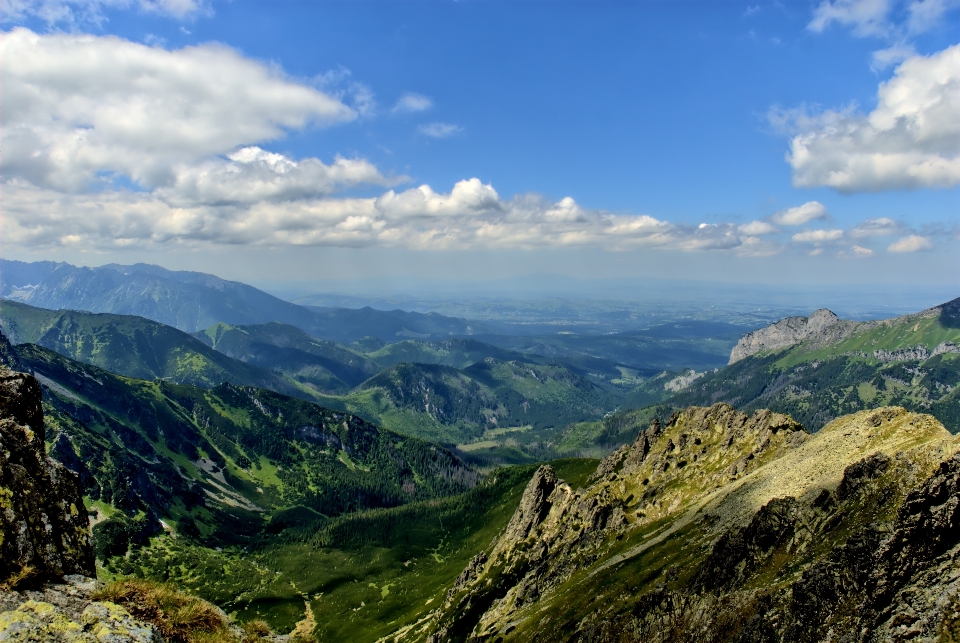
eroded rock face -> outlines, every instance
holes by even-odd
[[[728,364],[732,364],[758,352],[785,348],[813,338],[838,340],[866,327],[863,323],[859,323],[841,320],[829,309],[818,309],[808,317],[801,316],[785,318],[771,325],[744,335],[733,349]]]
[[[40,385],[31,375],[14,372],[0,365],[0,583],[37,582],[70,574],[96,575],[88,527],[88,518],[80,493],[76,475],[46,455]]]
[[[574,643],[677,643],[696,640],[714,643],[927,642],[960,640],[960,438],[950,435],[934,418],[891,406],[840,418],[812,437],[787,416],[760,410],[750,417],[720,403],[710,408],[693,407],[674,415],[664,427],[655,422],[632,443],[611,455],[599,466],[588,488],[573,490],[545,465],[533,477],[511,522],[489,549],[475,557],[447,593],[445,604],[411,628],[388,637],[384,641],[504,643],[546,639]]]

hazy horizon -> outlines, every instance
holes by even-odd
[[[0,255],[8,259],[65,261],[78,265],[153,263],[170,269],[200,271],[286,293],[402,297],[445,296],[550,296],[630,298],[643,289],[686,300],[733,292],[744,302],[785,295],[798,307],[848,301],[855,307],[931,305],[960,286],[960,54],[958,5],[934,0],[704,3],[260,3],[243,1],[38,0],[5,5],[0,53],[4,110]]]

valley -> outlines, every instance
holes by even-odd
[[[676,618],[674,641],[691,627],[716,627],[733,609],[760,610],[750,587],[772,588],[827,564],[823,547],[803,544],[788,573],[779,544],[752,544],[741,576],[707,587],[722,556],[745,556],[738,544],[772,519],[839,545],[871,520],[891,521],[905,499],[955,452],[960,388],[960,300],[896,319],[850,322],[819,312],[753,330],[711,322],[686,321],[603,335],[477,335],[439,338],[364,335],[345,343],[280,320],[249,324],[219,321],[191,334],[148,318],[114,312],[55,310],[0,300],[0,330],[12,341],[0,347],[6,365],[35,374],[43,391],[48,451],[77,475],[89,514],[99,574],[103,580],[136,578],[168,583],[220,606],[240,622],[263,620],[277,633],[307,628],[319,641],[467,640],[534,640],[558,626],[578,640],[605,640],[606,631],[654,632],[649,623]],[[853,469],[877,454],[917,453],[853,492]],[[774,486],[795,499],[781,507],[764,480],[793,480],[817,453],[834,455],[804,488]],[[786,623],[800,614],[773,594],[764,605]],[[883,498],[868,516],[863,493]],[[836,626],[853,627],[848,617],[829,611]],[[824,506],[813,487],[838,495]]]

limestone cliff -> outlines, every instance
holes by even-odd
[[[96,575],[88,527],[88,519],[75,475],[46,454],[45,439],[40,386],[33,376],[12,371],[0,365],[0,583],[15,585],[61,577],[65,574]],[[0,335],[0,346],[7,343]]]
[[[956,329],[960,320],[960,297],[940,305],[917,313],[883,320],[859,322],[839,319],[834,313],[826,309],[815,310],[809,317],[788,317],[768,326],[746,334],[740,339],[731,352],[728,365],[758,353],[783,349],[805,342],[812,350],[838,343],[850,337],[873,329],[903,325],[914,326],[914,330],[931,318],[939,319],[941,327]],[[914,352],[900,350],[901,355],[891,354],[882,349],[874,351],[874,357],[881,361],[899,361],[905,359],[922,359],[945,352],[958,352],[955,342],[946,341],[938,345],[912,347]]]
[[[781,641],[955,641],[960,627],[960,442],[931,417],[892,407],[840,418],[812,437],[788,417],[761,410],[750,417],[720,404],[676,413],[664,427],[655,423],[601,464],[587,489],[572,489],[544,465],[531,480],[510,523],[488,550],[476,556],[449,590],[443,605],[417,623],[387,638],[391,641],[618,641]]]
[[[815,311],[808,317],[787,317],[771,325],[744,335],[738,342],[732,351],[728,364],[732,364],[756,353],[786,348],[810,339],[838,341],[866,327],[860,323],[841,320],[829,309],[820,309]]]

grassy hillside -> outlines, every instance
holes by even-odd
[[[556,457],[551,445],[559,431],[571,423],[598,419],[624,402],[655,401],[663,396],[662,386],[651,395],[639,379],[624,379],[621,371],[613,368],[620,379],[612,380],[536,356],[529,358],[472,340],[410,341],[378,346],[368,357],[349,347],[311,337],[294,326],[277,323],[243,326],[217,324],[193,336],[141,317],[43,309],[7,301],[0,302],[0,324],[17,342],[35,342],[63,355],[129,377],[209,387],[225,382],[271,389],[357,415],[384,428],[415,437],[465,446],[464,456],[484,465],[528,462]],[[371,356],[388,363],[396,359],[415,359],[453,362],[462,368],[432,364],[400,362],[381,370]]]
[[[277,632],[287,632],[303,617],[308,604],[317,625],[316,634],[321,641],[352,643],[370,642],[418,619],[441,603],[447,586],[455,580],[464,566],[504,528],[520,501],[521,494],[536,467],[526,466],[498,470],[474,489],[461,495],[388,509],[363,511],[332,520],[291,526],[246,549],[227,548],[219,552],[165,536],[125,558],[114,559],[110,565],[113,572],[172,582],[233,612],[243,620],[265,618]],[[596,460],[565,460],[552,463],[571,482],[582,484],[596,467]]]
[[[93,528],[119,538],[121,554],[132,537],[135,541],[158,527],[160,518],[168,528],[196,538],[212,546],[247,541],[280,513],[290,522],[298,515],[319,519],[373,507],[386,507],[459,493],[471,487],[479,477],[450,452],[417,439],[382,430],[354,416],[261,389],[224,385],[211,389],[126,378],[66,358],[36,345],[24,344],[13,348],[22,366],[32,369],[44,387],[44,402],[51,453],[80,475],[85,494],[101,518],[114,517],[114,526]]]
[[[382,368],[387,368],[404,362],[409,363],[434,364],[462,369],[490,357],[500,360],[524,360],[523,356],[519,353],[502,349],[473,339],[459,338],[439,341],[407,340],[386,345],[366,354]]]
[[[335,342],[313,338],[294,326],[275,322],[261,325],[235,326],[221,323],[194,334],[197,339],[219,352],[236,359],[271,371],[278,372],[293,380],[324,393],[345,393],[381,370],[377,363],[350,349]]]
[[[398,430],[449,443],[463,443],[479,440],[489,430],[526,427],[536,432],[548,429],[558,429],[572,422],[601,417],[617,405],[611,392],[560,365],[545,366],[517,361],[504,362],[489,358],[462,370],[436,365],[401,363],[380,373],[343,399],[347,409]]]
[[[931,640],[949,641],[939,621],[947,615],[955,624],[956,614],[942,603],[954,590],[956,567],[949,554],[959,546],[955,509],[960,442],[931,417],[892,407],[843,417],[811,437],[787,417],[762,411],[747,417],[725,405],[685,410],[643,433],[635,443],[604,461],[585,487],[544,466],[536,472],[507,528],[451,584],[445,601],[413,627],[402,627],[384,641],[541,641],[613,642],[757,641],[891,640],[908,625]]]
[[[268,371],[232,358],[214,350],[182,331],[144,318],[130,315],[97,314],[71,310],[49,310],[11,301],[0,301],[0,327],[14,344],[33,343],[50,349],[70,358],[130,377],[149,380],[159,379],[209,388],[227,382],[239,385],[253,385],[291,393],[299,392],[295,385]]]
[[[840,341],[825,345],[820,341],[809,341],[779,351],[756,354],[698,380],[665,402],[679,408],[692,404],[703,405],[723,401],[746,410],[768,408],[790,414],[811,430],[817,430],[835,418],[862,410],[892,405],[932,414],[952,432],[960,432],[960,354],[950,351],[931,355],[938,345],[960,344],[960,303],[956,300],[929,315],[912,315],[876,323]]]

